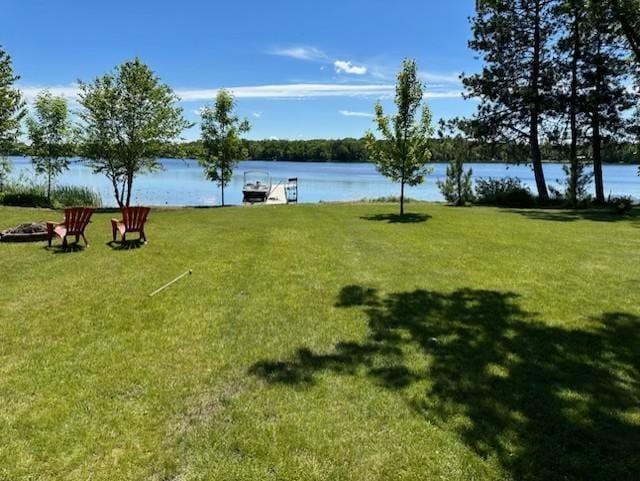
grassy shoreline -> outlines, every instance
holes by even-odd
[[[483,208],[458,209],[430,203],[409,203],[410,217],[399,219],[396,205],[369,203],[305,205],[248,209],[165,208],[152,210],[146,246],[123,249],[105,244],[110,240],[109,212],[97,214],[87,232],[91,247],[65,254],[40,244],[0,244],[0,371],[0,479],[438,479],[633,479],[640,468],[637,447],[640,441],[640,345],[639,211],[626,218],[603,213]],[[22,222],[59,218],[59,211],[0,207],[0,230]],[[191,267],[195,273],[151,300],[148,293]]]

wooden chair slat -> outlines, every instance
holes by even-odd
[[[86,245],[89,245],[84,233],[84,232],[95,210],[96,209],[85,207],[77,207],[73,208],[66,208],[64,211],[64,221],[58,224],[54,229],[54,223],[48,223],[48,232],[49,236],[48,241],[50,247],[54,235],[61,238],[63,242],[63,246],[67,245],[66,237],[71,235],[78,237],[82,236]]]
[[[144,229],[150,209],[149,207],[126,207],[122,209],[122,220],[112,219],[113,240],[115,243],[117,232],[120,232],[123,240],[125,239],[127,233],[134,232],[140,233],[140,239],[146,241],[146,237]]]

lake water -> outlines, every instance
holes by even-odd
[[[229,205],[242,203],[243,171],[248,170],[263,170],[269,172],[273,183],[292,177],[298,177],[299,202],[343,201],[399,195],[399,187],[380,175],[371,163],[321,163],[244,161],[239,164],[230,183],[225,190],[225,200]],[[193,205],[217,205],[220,201],[220,191],[213,183],[206,180],[197,162],[193,160],[162,159],[163,171],[137,176],[134,182],[133,204],[182,206]],[[604,165],[605,191],[607,195],[628,195],[640,199],[640,179],[637,165]],[[89,187],[100,193],[105,206],[115,206],[111,187],[105,176],[94,174],[84,163],[75,160],[70,169],[58,178],[57,185],[80,185]],[[529,166],[491,163],[478,163],[469,165],[473,170],[473,177],[518,177],[535,191],[533,174]],[[406,196],[422,200],[439,201],[443,200],[435,182],[445,176],[446,164],[432,164],[433,172],[423,185],[407,189]],[[24,157],[10,157],[13,167],[12,177],[21,176],[31,179],[35,178],[30,160]],[[557,180],[565,178],[561,164],[546,164],[544,168],[548,184],[555,184]]]

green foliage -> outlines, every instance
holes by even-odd
[[[373,203],[400,203],[400,196],[380,196],[382,197],[370,198],[364,198],[358,201],[360,202]],[[404,201],[406,204],[419,202],[418,200],[408,197],[404,197]]]
[[[424,89],[418,77],[416,61],[405,59],[397,77],[395,101],[397,112],[394,116],[386,116],[380,103],[375,104],[375,110],[377,129],[383,140],[378,141],[372,132],[366,132],[365,142],[370,159],[374,162],[379,172],[393,181],[401,183],[400,204],[400,214],[404,214],[404,191],[405,185],[413,186],[421,184],[428,173],[426,165],[431,158],[429,142],[433,132],[431,124],[431,113],[428,107],[422,104]],[[421,107],[421,116],[417,117]]]
[[[4,186],[6,182],[8,177],[12,170],[12,165],[8,158],[0,155],[0,194],[4,190]]]
[[[635,59],[636,65],[640,67],[640,0],[608,0],[601,2],[594,2],[595,5],[601,4],[611,9],[621,32],[625,36],[630,49]]]
[[[473,194],[472,173],[472,169],[464,170],[464,161],[459,156],[447,166],[446,173],[446,179],[443,181],[438,181],[437,185],[446,201],[457,206],[463,206],[472,202],[474,198]]]
[[[79,206],[92,207],[98,208],[102,206],[102,201],[98,192],[90,188],[82,186],[58,186],[53,190],[52,197],[52,204],[54,208],[59,208]]]
[[[478,204],[491,205],[503,207],[529,208],[536,205],[536,200],[529,188],[523,185],[520,179],[516,178],[508,178],[500,179],[488,178],[486,179],[477,179],[475,188],[476,190],[476,200]]]
[[[463,78],[467,97],[478,97],[480,101],[476,115],[465,123],[467,134],[483,142],[526,143],[529,147],[530,159],[534,172],[538,194],[542,200],[546,201],[548,194],[542,166],[541,135],[540,129],[546,116],[552,112],[554,107],[555,66],[553,61],[552,44],[555,35],[556,21],[553,12],[556,0],[515,1],[511,0],[477,0],[476,5],[476,14],[472,21],[473,38],[468,44],[485,61],[481,72]]]
[[[609,199],[608,204],[612,208],[613,212],[619,215],[626,215],[632,211],[634,205],[634,201],[631,197],[627,196],[620,196]]]
[[[157,160],[165,145],[176,138],[190,124],[182,117],[182,108],[177,105],[178,99],[169,86],[162,84],[157,76],[138,59],[117,66],[114,72],[106,74],[90,83],[80,82],[80,103],[83,108],[78,115],[82,122],[79,134],[81,155],[88,160],[95,173],[105,174],[111,183],[117,203],[121,206],[129,206],[131,198],[134,178],[137,174],[160,168]]]
[[[205,175],[209,180],[216,182],[221,189],[222,195],[221,202],[224,206],[224,188],[231,179],[233,170],[240,159],[247,156],[241,140],[241,135],[249,131],[250,127],[248,120],[242,120],[234,113],[235,101],[232,95],[222,88],[217,94],[213,107],[205,106],[201,111],[201,122],[202,154],[198,161],[204,169]]]
[[[0,192],[0,205],[27,207],[56,208],[61,208],[78,206],[95,207],[102,207],[102,202],[100,196],[97,192],[87,187],[81,186],[61,186],[53,188],[48,196],[47,185],[38,184],[21,181],[9,183],[6,185],[4,191]]]
[[[5,186],[4,191],[0,193],[0,204],[8,206],[49,208],[52,207],[51,199],[47,198],[45,187],[40,185],[16,183],[12,183]]]
[[[591,195],[589,189],[593,179],[593,173],[586,171],[583,162],[578,162],[573,168],[569,165],[563,165],[563,171],[565,174],[565,179],[563,183],[564,187],[564,192],[560,193],[560,197],[569,207],[576,207],[587,204],[591,199]],[[574,168],[575,172],[571,173]]]
[[[13,73],[11,57],[0,47],[0,157],[7,155],[14,145],[20,133],[20,123],[25,114],[24,108],[25,104],[20,92],[14,85],[20,77]]]
[[[67,101],[62,97],[53,97],[47,90],[37,96],[34,104],[35,116],[27,118],[27,124],[28,132],[31,143],[31,158],[37,174],[45,175],[47,179],[47,198],[51,199],[51,189],[53,178],[69,168],[69,161],[68,157],[71,153],[70,145],[71,125],[68,116],[68,110]]]

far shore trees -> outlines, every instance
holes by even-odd
[[[159,78],[139,58],[122,64],[111,73],[106,74],[90,83],[80,82],[80,105],[84,108],[78,113],[81,120],[80,133],[80,152],[95,172],[105,174],[111,183],[119,207],[130,206],[134,177],[139,173],[152,171],[161,168],[158,157],[164,146],[177,138],[182,131],[191,125],[183,118],[181,107],[177,106],[178,98],[169,86],[161,83]]]
[[[421,184],[428,173],[426,165],[431,159],[429,144],[433,132],[430,109],[423,102],[424,88],[419,78],[415,61],[406,58],[397,77],[395,101],[397,112],[394,116],[386,116],[380,103],[375,104],[375,121],[381,137],[379,141],[371,131],[365,134],[365,142],[370,158],[375,164],[379,172],[393,181],[400,183],[400,215],[404,215],[405,185],[413,186]]]
[[[235,103],[234,96],[222,88],[217,95],[213,106],[204,106],[201,111],[201,122],[202,154],[199,159],[199,163],[204,169],[206,178],[215,182],[221,189],[221,205],[225,206],[224,191],[225,187],[231,179],[234,168],[240,159],[247,156],[246,151],[242,144],[241,135],[250,130],[249,121],[241,119],[234,113]]]
[[[24,108],[25,104],[20,92],[14,85],[19,78],[13,71],[11,57],[0,47],[0,185],[4,184],[4,177],[10,172],[10,163],[6,157],[14,145],[20,133],[20,123],[25,113]]]
[[[49,91],[44,91],[36,97],[34,105],[34,116],[27,118],[27,125],[28,135],[31,142],[32,162],[37,174],[45,175],[47,182],[47,199],[51,201],[51,193],[52,183],[56,176],[68,169],[71,152],[71,126],[69,121],[67,100],[63,97],[53,97]]]

